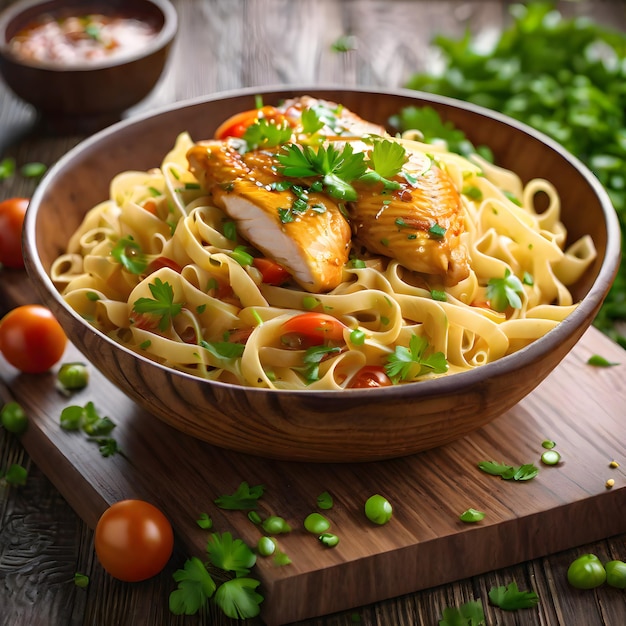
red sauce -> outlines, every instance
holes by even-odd
[[[96,63],[122,55],[129,55],[142,50],[157,33],[156,29],[148,23],[134,18],[95,14],[91,15],[57,18],[46,16],[17,33],[10,41],[9,46],[15,56],[23,60],[69,66],[87,63]]]

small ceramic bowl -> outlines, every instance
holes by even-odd
[[[552,140],[513,120],[466,103],[410,91],[381,92],[345,89],[323,89],[304,86],[265,91],[249,89],[189,103],[181,103],[156,114],[122,122],[100,132],[73,149],[51,169],[34,194],[25,220],[25,258],[28,272],[41,297],[57,317],[71,340],[111,381],[146,409],[181,431],[223,447],[272,458],[313,461],[368,461],[403,456],[451,442],[495,419],[531,392],[564,358],[592,322],[615,276],[620,258],[620,232],[616,214],[605,191],[589,170]],[[304,390],[297,391],[250,388],[198,378],[158,363],[126,348],[89,324],[65,302],[49,276],[52,262],[66,249],[68,241],[88,210],[108,197],[110,179],[123,170],[156,168],[174,143],[177,134],[187,130],[195,140],[210,137],[221,120],[254,107],[256,94],[268,105],[303,94],[339,102],[365,119],[382,124],[406,106],[430,106],[465,133],[475,145],[490,145],[499,164],[518,173],[524,181],[541,176],[554,183],[562,202],[562,219],[571,242],[589,234],[598,253],[594,263],[570,289],[579,305],[563,322],[523,349],[470,371],[407,385],[338,391]]]
[[[0,73],[9,88],[18,96],[34,106],[50,129],[62,131],[74,130],[89,132],[106,126],[120,118],[122,112],[141,101],[152,91],[163,72],[170,47],[177,29],[177,13],[168,0],[19,0],[0,13]],[[17,35],[29,29],[44,17],[57,24],[69,17],[81,17],[92,14],[104,15],[110,18],[136,19],[141,25],[147,25],[152,32],[141,45],[122,53],[123,45],[118,45],[118,52],[104,55],[100,58],[79,59],[69,62],[68,57],[56,58],[27,58],[10,43]],[[126,39],[133,41],[133,34]]]

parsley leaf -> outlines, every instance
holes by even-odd
[[[146,257],[143,253],[140,246],[132,236],[121,237],[111,251],[111,256],[128,271],[133,274],[140,275],[145,272],[148,262]]]
[[[302,111],[301,120],[302,127],[305,134],[313,135],[324,127],[325,123],[313,108],[307,108]]]
[[[222,509],[235,510],[249,510],[257,508],[257,502],[264,492],[264,485],[259,485],[250,487],[246,481],[243,481],[232,495],[223,495],[214,500],[215,504]]]
[[[231,342],[208,342],[202,339],[199,344],[202,347],[206,349],[214,356],[219,359],[232,359],[241,357],[245,349],[245,345],[243,344]]]
[[[402,380],[410,380],[428,373],[445,373],[448,369],[448,364],[444,355],[442,352],[437,352],[426,357],[424,354],[429,345],[427,340],[423,337],[413,334],[411,337],[408,348],[403,346],[396,346],[394,353],[389,356],[384,367],[387,374],[395,385]]]
[[[254,591],[261,584],[258,580],[247,578],[235,578],[224,583],[219,586],[215,595],[215,600],[218,605],[227,616],[233,619],[246,619],[256,617],[260,612],[260,604],[264,597]]]
[[[522,283],[518,277],[511,273],[510,269],[506,268],[503,278],[493,278],[489,279],[487,287],[487,296],[493,309],[499,312],[504,312],[509,306],[515,309],[519,309],[523,306],[519,294],[524,294],[524,289]]]
[[[197,613],[207,600],[212,597],[216,589],[216,585],[202,561],[195,556],[185,562],[184,568],[176,571],[173,575],[174,580],[178,583],[178,588],[169,595],[169,608],[172,613],[178,615],[191,615]]]
[[[355,190],[350,183],[364,174],[367,169],[363,153],[354,153],[352,146],[347,142],[340,151],[331,144],[327,147],[321,146],[316,150],[309,145],[301,146],[294,144],[283,145],[283,152],[275,155],[281,166],[279,170],[282,175],[292,178],[322,177],[322,181],[327,193],[336,199],[353,201],[358,198]]]
[[[154,283],[149,283],[149,289],[154,299],[144,297],[140,298],[133,303],[133,310],[139,313],[146,313],[160,316],[159,327],[161,331],[165,331],[172,317],[181,312],[183,303],[175,303],[173,289],[171,285],[157,277]]]
[[[493,587],[489,592],[489,598],[492,604],[504,610],[512,611],[525,608],[531,608],[537,605],[539,601],[538,595],[532,591],[520,591],[517,586],[516,582],[512,582],[506,586]]]
[[[222,570],[235,573],[239,577],[248,574],[256,562],[256,554],[240,539],[233,539],[231,532],[226,532],[221,534],[213,533],[209,538],[207,546],[207,552],[210,558],[211,562]]]
[[[482,471],[491,475],[498,476],[505,480],[525,481],[533,479],[538,473],[538,468],[533,464],[526,464],[519,466],[512,466],[491,461],[480,461],[478,466]]]
[[[485,619],[483,607],[481,601],[470,601],[458,607],[446,607],[443,611],[442,619],[438,623],[439,626],[485,626]]]
[[[407,160],[406,150],[400,143],[381,138],[375,138],[373,141],[373,148],[369,158],[366,163],[371,169],[361,176],[360,180],[371,183],[382,182],[386,189],[396,189],[400,188],[400,183],[388,179],[399,174]]]
[[[304,372],[305,377],[307,382],[313,382],[319,379],[319,365],[327,355],[334,353],[342,352],[340,347],[324,346],[312,346],[306,350],[303,360],[307,366]]]
[[[247,144],[248,150],[255,150],[261,148],[266,148],[275,147],[286,143],[291,139],[292,133],[291,127],[284,121],[279,125],[275,121],[264,118],[259,118],[246,129],[243,138]]]

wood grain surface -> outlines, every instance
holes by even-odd
[[[396,516],[403,526],[418,519],[414,532],[431,539],[433,530],[426,523],[436,506],[450,513],[454,507],[439,492],[452,477],[461,492],[489,479],[490,492],[480,491],[500,516],[512,516],[530,505],[541,507],[579,493],[582,504],[563,505],[563,513],[552,525],[540,522],[541,514],[530,515],[521,543],[513,541],[509,533],[515,520],[499,528],[499,550],[488,550],[480,557],[487,570],[473,563],[460,544],[452,556],[422,559],[427,575],[435,577],[447,558],[459,567],[459,581],[405,594],[397,560],[393,597],[371,605],[301,622],[309,626],[343,626],[356,622],[371,625],[436,625],[444,607],[482,599],[488,624],[516,625],[619,626],[626,623],[625,592],[605,587],[593,592],[579,592],[568,587],[564,574],[571,560],[584,552],[594,552],[604,560],[626,557],[623,474],[616,475],[616,490],[605,491],[607,443],[623,454],[624,437],[611,424],[602,426],[589,438],[586,433],[576,435],[562,467],[544,469],[536,484],[510,485],[476,473],[458,475],[460,460],[432,472],[432,484],[425,487],[413,477],[400,484],[401,473],[385,470],[380,479],[391,474],[409,501],[427,489],[426,496]],[[402,84],[410,74],[437,61],[427,45],[435,31],[460,35],[466,26],[487,33],[505,19],[509,1],[473,1],[272,0],[176,0],[182,26],[166,76],[152,96],[129,114],[141,113],[173,101],[242,86],[313,82],[327,82],[394,87]],[[93,531],[75,513],[72,507],[86,506],[75,493],[75,486],[91,479],[106,493],[93,499],[95,508],[123,494],[128,482],[124,476],[105,489],[106,469],[73,479],[60,479],[63,496],[46,475],[51,468],[59,475],[65,468],[42,453],[35,463],[20,442],[0,431],[0,467],[19,461],[30,469],[26,487],[0,489],[0,622],[1,626],[227,624],[232,622],[213,612],[190,618],[171,616],[166,599],[173,586],[171,572],[180,566],[189,550],[181,527],[176,554],[162,576],[132,586],[112,580],[100,568],[93,552]],[[563,366],[564,378],[537,405],[531,396],[523,407],[522,437],[542,436],[565,442],[574,425],[543,422],[544,413],[581,420],[579,409],[584,406],[593,424],[601,422],[611,407],[619,409],[618,428],[623,428],[623,369],[589,370],[583,365],[587,350],[620,357],[624,354],[592,330]],[[83,137],[44,137],[34,132],[34,113],[0,86],[0,156],[11,155],[20,163],[36,160],[51,164]],[[513,581],[540,594],[538,608],[509,614],[487,604],[488,589]],[[622,1],[559,2],[567,14],[589,15],[623,30],[626,18]],[[0,311],[34,297],[20,272],[0,272]],[[281,468],[270,466],[267,503],[298,520],[305,509],[303,504],[292,510]],[[475,460],[479,453],[524,453],[503,437],[507,420],[495,422],[485,448],[475,449],[467,439],[458,444]],[[336,523],[344,524],[359,497],[375,486],[354,469],[346,480],[351,488]],[[547,541],[565,541],[553,550],[563,550],[572,536],[587,544],[522,563],[525,552]],[[0,197],[31,194],[35,182],[18,177],[0,184]],[[0,376],[0,401],[11,399],[23,383],[5,365]],[[344,33],[357,36],[358,49],[341,56],[331,52],[328,45]],[[336,484],[329,469],[318,476],[292,481],[297,494],[310,494],[306,485]],[[236,485],[249,468],[232,462],[222,484]],[[471,537],[477,548],[492,526],[463,528],[461,536]],[[360,568],[355,574],[364,588],[386,582],[377,568],[369,578]],[[521,487],[513,507],[498,503],[508,487]],[[72,581],[75,571],[88,572],[91,582],[86,590],[76,588]],[[129,493],[147,493],[152,477],[143,473]],[[93,458],[93,449],[78,443],[73,453],[83,459]],[[202,483],[217,459],[208,454],[202,475],[193,479]],[[162,489],[162,499],[178,493],[172,479]],[[386,546],[379,532],[393,528],[376,529],[371,549]],[[535,503],[529,489],[538,487],[548,491]],[[130,452],[145,456],[147,443],[140,441]],[[302,596],[289,599],[296,605],[315,602]],[[128,422],[140,425],[144,419],[138,413]],[[343,595],[343,586],[336,586],[329,595]],[[300,567],[311,560],[311,552],[305,552]],[[474,568],[485,573],[463,579]],[[189,466],[184,455],[176,472]],[[346,541],[348,550],[355,550],[355,538]],[[615,514],[605,517],[607,505]],[[38,409],[34,394],[29,399]],[[122,400],[121,409],[130,410]]]

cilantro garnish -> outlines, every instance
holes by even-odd
[[[259,118],[246,129],[243,138],[247,144],[248,150],[255,150],[261,148],[268,148],[278,146],[288,142],[291,138],[292,134],[292,130],[285,120],[278,125],[274,120],[268,120],[265,118]]]
[[[140,246],[131,235],[120,238],[111,251],[111,256],[128,271],[133,274],[140,275],[144,273],[148,264],[147,259]]]
[[[357,199],[356,192],[350,183],[360,177],[367,169],[363,153],[354,153],[352,146],[348,142],[340,151],[331,144],[327,147],[321,146],[316,150],[310,146],[300,146],[296,144],[287,144],[283,146],[283,152],[275,155],[281,165],[280,174],[293,178],[321,177],[326,192],[336,199],[352,201]]]
[[[100,452],[103,457],[108,457],[121,452],[116,440],[109,436],[115,427],[114,422],[108,417],[101,417],[96,408],[93,402],[89,401],[85,406],[73,405],[64,408],[61,413],[60,418],[60,425],[64,430],[73,431],[81,431],[87,435],[87,441],[92,442],[97,444]]]
[[[512,582],[505,586],[492,587],[488,595],[492,604],[504,610],[511,611],[526,608],[531,608],[537,605],[539,601],[538,595],[532,591],[520,591],[516,583]]]
[[[175,303],[173,289],[171,285],[157,277],[154,283],[149,283],[149,289],[154,299],[144,297],[140,298],[133,303],[133,310],[139,313],[146,313],[160,316],[159,329],[165,331],[172,317],[181,312],[183,303]]]
[[[311,108],[307,108],[302,111],[301,122],[304,134],[313,135],[324,127],[325,123],[319,116],[315,109]]]
[[[341,347],[323,346],[312,346],[306,350],[303,360],[306,366],[304,373],[307,382],[310,383],[319,380],[319,365],[324,359],[329,354],[341,352]]]
[[[374,183],[381,182],[386,189],[396,189],[400,188],[400,184],[396,181],[389,180],[394,176],[400,173],[408,158],[404,146],[397,142],[381,138],[375,138],[372,140],[373,148],[366,163],[371,169],[362,175],[359,179],[367,182]]]
[[[485,626],[485,619],[483,607],[481,601],[470,601],[458,607],[447,607],[443,609],[442,619],[438,622],[438,626]]]
[[[493,309],[499,312],[503,312],[509,307],[516,309],[522,308],[522,302],[519,294],[524,294],[524,289],[522,283],[518,277],[511,273],[510,269],[506,268],[503,278],[490,278],[487,285],[487,296]]]
[[[185,561],[184,568],[176,571],[173,575],[174,580],[178,583],[178,588],[169,595],[169,607],[171,612],[178,615],[191,615],[197,613],[200,609],[214,593],[217,586],[201,560],[195,556]]]
[[[202,339],[199,343],[200,346],[206,349],[214,356],[219,359],[229,359],[238,358],[242,356],[246,346],[243,344],[231,342],[208,342]]]
[[[233,539],[231,534],[227,532],[221,534],[215,533],[210,536],[207,545],[208,564],[203,563],[198,557],[193,557],[185,562],[184,568],[176,571],[173,576],[178,585],[177,589],[170,593],[169,608],[172,613],[191,615],[196,613],[212,598],[217,606],[229,617],[235,619],[246,619],[256,617],[260,611],[259,606],[264,597],[254,591],[261,582],[246,576],[256,561],[256,555],[241,539]],[[217,585],[207,568],[211,566],[220,570],[222,574],[231,577]]]
[[[425,353],[429,345],[427,339],[414,334],[411,337],[408,348],[404,346],[396,346],[394,353],[389,356],[385,365],[385,371],[395,385],[400,381],[411,380],[428,373],[445,373],[448,369],[448,364],[444,354],[441,352],[437,352],[425,357]]]
[[[264,493],[264,485],[259,485],[250,487],[246,481],[242,481],[234,493],[230,495],[221,495],[214,501],[217,506],[223,509],[234,510],[248,510],[257,508],[258,500]]]
[[[498,476],[505,480],[525,481],[534,478],[538,473],[538,468],[532,464],[525,464],[517,467],[491,461],[482,461],[478,463],[479,469],[491,475]]]

